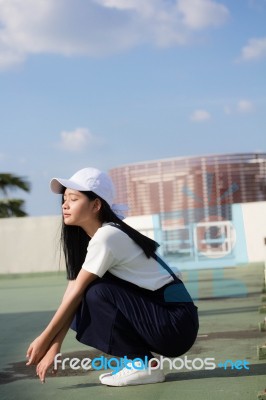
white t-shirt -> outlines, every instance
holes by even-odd
[[[108,271],[117,277],[135,284],[141,287],[151,290],[155,290],[174,280],[169,273],[152,257],[148,258],[140,247],[125,233],[118,228],[107,224],[103,224],[91,239],[89,243],[85,260],[82,266],[85,270],[101,277]],[[180,276],[177,272],[179,278]]]

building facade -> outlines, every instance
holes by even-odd
[[[231,253],[236,241],[236,234],[232,219],[232,205],[237,204],[266,201],[266,153],[246,153],[244,154],[222,154],[194,157],[181,157],[143,162],[114,168],[109,171],[117,189],[117,202],[129,204],[129,216],[153,215],[157,221],[157,228],[158,238],[162,244],[164,255],[178,255],[184,259],[193,259],[210,255],[217,258],[222,257]]]

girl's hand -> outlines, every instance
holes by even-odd
[[[38,363],[43,357],[47,351],[48,348],[50,343],[49,343],[47,339],[41,335],[40,335],[31,343],[27,351],[26,357],[28,358],[28,362],[26,363],[27,367],[29,365],[37,365]]]
[[[52,345],[50,349],[47,351],[45,355],[42,359],[38,364],[36,368],[36,373],[42,383],[44,383],[46,374],[51,365],[53,365],[55,356],[60,352],[60,347],[58,346]],[[57,370],[53,368],[52,370],[52,374],[56,374]]]

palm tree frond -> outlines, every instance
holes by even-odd
[[[30,183],[28,182],[26,178],[17,176],[17,175],[12,174],[8,173],[0,173],[0,189],[6,196],[8,189],[13,190],[18,188],[24,191],[29,192],[31,187]]]
[[[20,217],[23,217],[27,215],[25,211],[23,209],[24,204],[24,200],[18,199],[1,199],[0,202],[0,218]]]

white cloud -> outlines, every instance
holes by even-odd
[[[148,43],[158,46],[170,46],[188,43],[191,38],[191,34],[196,30],[205,29],[225,23],[230,13],[225,6],[220,4],[215,0],[75,0],[0,0],[0,67],[5,68],[21,62],[30,54],[51,53],[67,56],[81,55],[90,56],[103,56],[124,50],[137,45]]]
[[[204,122],[210,120],[211,116],[210,113],[205,110],[199,109],[200,110],[195,110],[191,116],[190,117],[191,120],[195,122]]]
[[[72,131],[63,131],[60,133],[60,137],[61,141],[60,140],[59,147],[63,150],[73,152],[77,152],[81,151],[89,146],[96,145],[101,143],[101,140],[95,136],[86,128],[78,128]]]
[[[253,111],[254,110],[254,106],[252,102],[248,100],[243,99],[239,101],[237,105],[237,111],[240,113],[249,113]]]
[[[178,8],[183,15],[183,19],[186,26],[192,29],[200,29],[205,28],[211,26],[217,26],[221,25],[226,22],[229,16],[229,12],[227,8],[223,5],[215,2],[211,0],[179,0],[178,4]]]
[[[258,60],[263,58],[266,57],[266,37],[262,37],[264,38],[254,38],[249,40],[246,46],[243,47],[241,53],[241,60],[246,61]]]
[[[240,113],[241,114],[247,114],[253,112],[255,109],[254,103],[251,101],[247,99],[240,99],[239,101],[232,103],[229,105],[225,105],[224,108],[224,113],[227,115],[235,115]]]
[[[161,21],[164,19],[170,21],[173,17],[182,21],[186,27],[194,29],[199,29],[211,26],[215,26],[223,24],[229,18],[229,11],[224,5],[220,4],[213,0],[169,0],[171,1],[153,0],[95,0],[99,3],[107,7],[123,10],[133,10],[143,17],[150,19],[154,18]]]

